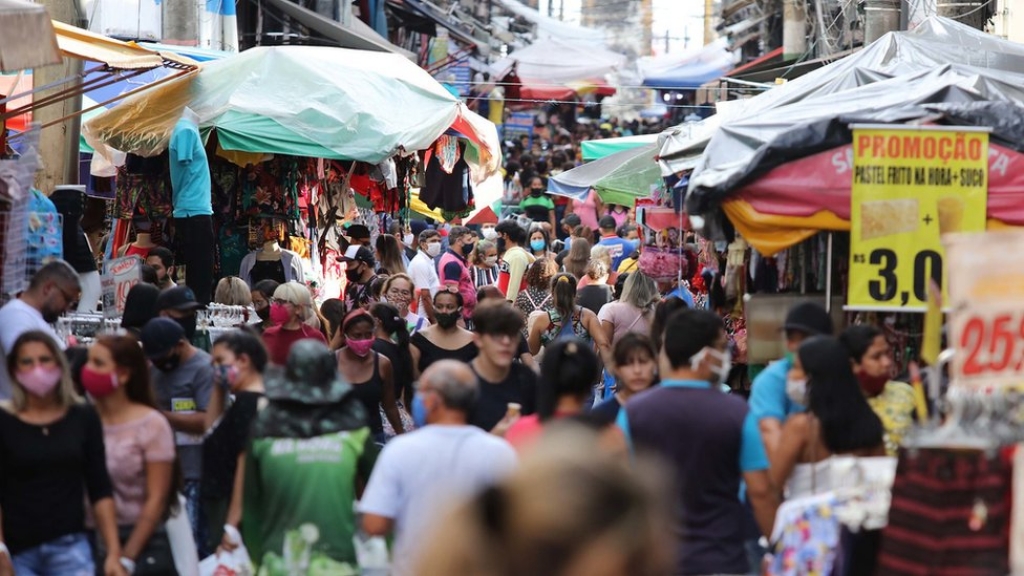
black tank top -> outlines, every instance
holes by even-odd
[[[417,332],[410,338],[410,343],[416,346],[420,352],[420,358],[418,366],[421,374],[428,367],[435,362],[439,360],[448,359],[456,360],[468,363],[474,359],[478,353],[478,349],[476,345],[471,342],[461,348],[453,350],[442,348],[433,343],[424,336],[421,332]]]
[[[364,406],[367,412],[368,423],[371,430],[374,434],[384,433],[380,407],[382,401],[383,383],[379,369],[379,362],[380,354],[373,350],[374,360],[374,366],[371,378],[364,383],[352,383],[353,394]]]

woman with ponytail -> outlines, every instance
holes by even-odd
[[[580,339],[588,346],[597,345],[599,350],[611,349],[596,314],[576,304],[577,280],[572,274],[560,273],[553,278],[551,286],[552,302],[545,314],[537,318],[530,329],[529,340],[530,352],[536,357],[542,347],[559,340],[574,338]]]
[[[395,400],[404,429],[409,432],[414,426],[407,408],[411,403],[413,395],[413,363],[410,351],[410,337],[406,321],[395,306],[387,303],[377,303],[371,309],[371,314],[376,320],[375,340],[372,349],[390,360],[392,368],[392,375]],[[393,437],[395,433],[389,422],[385,418],[383,422],[386,436]]]
[[[521,417],[509,430],[505,438],[520,452],[533,443],[548,421],[559,418],[576,416],[583,413],[585,404],[600,373],[600,363],[590,344],[576,338],[567,338],[553,343],[546,351],[541,367],[541,376],[537,392],[537,414]]]

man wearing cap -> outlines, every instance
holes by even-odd
[[[749,403],[751,413],[757,421],[768,455],[772,456],[777,448],[781,435],[782,425],[788,416],[794,413],[801,412],[806,408],[795,397],[803,398],[803,391],[787,390],[787,376],[792,364],[792,358],[804,340],[814,335],[831,335],[833,331],[832,319],[822,305],[812,302],[803,302],[793,307],[787,314],[783,328],[785,336],[787,353],[786,357],[770,365],[753,380]]]
[[[197,328],[197,310],[204,307],[197,301],[193,290],[186,286],[175,286],[161,292],[156,301],[159,316],[169,318],[179,324],[183,330],[186,337],[190,342],[194,342]]]
[[[601,237],[597,245],[607,246],[612,260],[612,270],[617,270],[621,264],[622,260],[629,256],[636,248],[636,244],[628,240],[619,237],[616,232],[617,226],[615,219],[609,215],[605,215],[599,220],[599,225]]]
[[[214,372],[210,354],[192,346],[179,322],[170,318],[160,317],[151,320],[142,328],[141,339],[145,354],[155,368],[151,375],[158,406],[175,431],[175,439],[184,482],[183,491],[186,498],[189,518],[201,557],[205,555],[206,523],[202,518],[199,507],[202,455],[202,438],[205,431],[204,416],[213,390]]]
[[[372,297],[370,287],[373,281],[377,276],[375,272],[376,262],[373,251],[368,247],[357,244],[350,245],[344,255],[338,259],[346,264],[346,270],[347,284],[344,295],[345,307],[347,313],[361,306],[367,307],[371,303]]]

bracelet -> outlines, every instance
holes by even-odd
[[[132,560],[126,557],[120,557],[119,561],[122,567],[126,570],[129,575],[134,574],[136,567],[136,563]]]

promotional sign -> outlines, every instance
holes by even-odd
[[[980,232],[985,230],[988,181],[988,133],[984,129],[929,127],[853,126],[853,164],[851,194],[851,235],[848,310],[880,310],[923,311],[927,306],[929,280],[944,286],[942,234],[962,232]]]
[[[104,316],[108,318],[115,318],[123,315],[125,301],[129,290],[141,280],[141,268],[143,261],[134,255],[111,260],[105,263],[101,281]]]
[[[954,235],[944,239],[948,265],[957,272],[949,277],[950,312],[949,317],[949,346],[955,349],[951,383],[976,388],[1012,386],[1024,383],[1024,259],[1013,257],[1024,244],[1024,231],[1002,231],[975,235]]]

